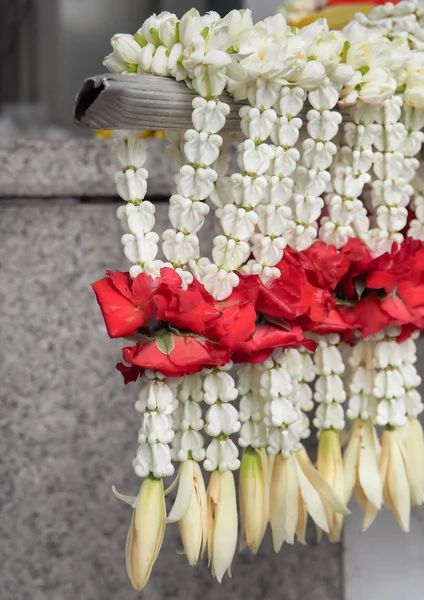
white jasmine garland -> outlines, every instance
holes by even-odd
[[[375,226],[369,233],[367,237],[367,243],[376,255],[380,255],[390,250],[393,242],[401,243],[403,239],[402,230],[406,227],[408,213],[407,209],[413,190],[410,184],[420,163],[415,159],[406,157],[401,149],[408,136],[407,128],[400,121],[403,102],[401,96],[394,96],[393,98],[384,102],[377,115],[377,133],[374,140],[374,145],[377,150],[374,154],[374,173],[376,178],[372,183],[371,201],[375,212]]]
[[[319,403],[313,423],[319,432],[317,469],[328,482],[341,499],[345,499],[345,483],[343,463],[339,436],[345,425],[343,403],[346,398],[342,376],[345,370],[344,360],[338,347],[341,338],[337,333],[318,338],[318,346],[314,355],[315,370],[318,376],[315,385],[314,399]],[[331,541],[340,541],[344,515],[336,511],[327,503],[325,507],[329,528],[328,536]]]
[[[203,383],[201,374],[184,375],[178,389],[178,406],[173,415],[173,423],[175,434],[172,444],[171,454],[173,459],[181,462],[177,477],[171,487],[178,485],[178,491],[174,504],[166,522],[178,522],[184,549],[190,566],[194,566],[205,552],[208,534],[207,527],[207,507],[206,490],[201,469],[198,462],[203,461],[205,457],[204,442],[202,434],[204,423],[202,417]]]
[[[289,27],[281,14],[254,24],[249,10],[232,11],[222,19],[215,11],[202,16],[194,8],[180,19],[168,11],[150,17],[134,35],[118,34],[112,38],[112,50],[104,64],[114,73],[152,74],[184,80],[197,94],[192,103],[192,127],[184,133],[167,131],[170,144],[166,151],[175,175],[169,206],[170,229],[164,232],[162,247],[167,263],[156,259],[159,237],[154,231],[154,206],[147,200],[146,142],[133,132],[114,133],[117,192],[127,202],[116,211],[125,232],[122,239],[132,278],[143,272],[157,278],[163,265],[176,269],[185,289],[196,277],[219,302],[227,299],[239,283],[239,273],[258,276],[266,286],[281,274],[277,267],[288,244],[297,251],[308,249],[317,237],[341,250],[352,236],[366,242],[373,255],[381,255],[403,239],[410,199],[414,195],[415,218],[409,225],[408,236],[424,241],[424,188],[417,158],[424,140],[424,35],[424,7],[421,0],[404,0],[396,5],[378,6],[368,17],[359,16],[341,32],[332,32],[323,18],[299,30]],[[414,336],[399,344],[400,327],[388,327],[382,332],[357,342],[350,355],[348,418],[353,422],[343,459],[340,440],[345,424],[343,405],[346,397],[341,339],[337,333],[319,337],[314,359],[306,350],[277,349],[263,363],[240,365],[237,385],[231,373],[231,364],[175,379],[147,370],[136,409],[142,416],[137,455],[132,464],[137,475],[147,478],[136,498],[115,494],[135,508],[127,546],[127,570],[136,590],[145,586],[162,542],[165,522],[177,522],[189,564],[194,566],[207,549],[212,572],[219,582],[230,569],[237,543],[238,517],[233,470],[240,468],[241,545],[256,553],[270,521],[275,551],[296,538],[304,544],[308,514],[331,541],[339,541],[347,503],[354,491],[365,514],[363,530],[370,526],[383,503],[393,511],[403,530],[408,530],[411,504],[424,504],[424,433],[417,418],[424,408],[419,391]],[[222,132],[231,107],[219,98],[225,90],[246,103],[239,111],[242,140],[238,147],[238,172],[228,176],[231,138]],[[217,230],[211,259],[201,256],[199,237],[211,207],[214,211]],[[311,462],[302,442],[311,435],[308,413],[313,407],[313,396],[318,404],[313,422],[319,433],[317,469]],[[162,478],[174,474],[172,460],[180,462],[178,473],[168,492],[177,487],[175,502],[166,519]],[[342,136],[338,136],[342,117],[337,105],[348,113]],[[200,462],[212,475],[206,492]],[[303,137],[301,113],[307,101],[306,133]],[[156,501],[150,525],[146,518],[152,498]],[[236,433],[243,453],[240,461],[239,450],[231,438]],[[380,445],[375,426],[384,427]],[[204,448],[203,430],[211,439]],[[239,411],[233,403],[240,394]],[[310,385],[317,375],[313,393]]]
[[[174,469],[171,460],[171,451],[169,445],[173,440],[175,433],[173,429],[172,414],[179,404],[176,397],[179,380],[165,377],[158,373],[146,369],[145,373],[146,381],[141,390],[139,398],[135,405],[136,410],[142,414],[142,422],[138,437],[139,446],[133,464],[134,472],[140,477],[146,477],[151,473],[154,477],[159,478],[173,475]]]
[[[318,338],[318,346],[314,354],[314,358],[315,370],[318,376],[315,385],[314,399],[318,404],[315,417],[313,422],[315,427],[320,431],[331,428],[337,431],[343,430],[345,425],[343,404],[346,399],[346,395],[342,378],[345,368],[342,356],[338,347],[341,337],[337,334],[329,334],[329,335]]]
[[[360,198],[366,184],[371,180],[371,175],[367,172],[371,169],[373,162],[373,153],[372,146],[376,132],[376,127],[374,123],[376,108],[359,101],[349,109],[350,122],[344,124],[344,146],[340,148],[337,159],[331,171],[333,191],[327,195],[325,199],[328,211],[328,217],[322,217],[319,233],[320,239],[339,248],[343,247],[351,237],[365,238],[369,229],[369,220],[366,209]]]
[[[229,436],[239,431],[241,426],[238,416],[238,410],[230,403],[237,398],[238,394],[234,379],[229,372],[232,367],[232,362],[223,367],[211,370],[204,370],[204,377],[203,386],[205,403],[209,405],[205,418],[205,432],[213,438],[206,449],[206,457],[203,463],[205,470],[212,472],[207,492],[208,504],[208,558],[212,573],[220,583],[226,571],[231,577],[231,564],[236,550],[238,531],[238,520],[235,483],[232,471],[237,470],[240,466],[237,447]]]
[[[176,268],[185,269],[189,264],[193,266],[196,275],[196,265],[200,256],[199,241],[197,233],[201,228],[209,211],[209,206],[205,201],[214,194],[218,173],[210,166],[218,160],[223,139],[218,133],[225,124],[225,119],[229,112],[229,106],[217,100],[208,100],[198,97],[193,100],[193,108],[192,119],[194,128],[187,131],[184,136],[185,142],[174,146],[170,152],[173,164],[177,165],[186,159],[175,178],[175,192],[170,199],[169,215],[173,229],[166,230],[163,235],[163,251],[168,261]]]
[[[377,510],[381,508],[383,493],[383,484],[379,471],[379,463],[381,452],[381,448],[373,422],[376,417],[378,401],[373,392],[376,374],[375,361],[376,341],[371,337],[359,341],[353,348],[348,362],[351,369],[349,388],[350,394],[347,415],[352,422],[352,426],[344,455],[344,467],[346,498],[348,503],[354,489],[362,510],[366,511],[368,502]],[[363,529],[364,530],[369,526],[365,519]]]
[[[414,190],[414,196],[413,201],[415,217],[409,224],[408,237],[422,241],[424,241],[424,187],[423,166],[421,162],[420,168],[411,184]]]
[[[204,371],[205,375],[203,385],[205,402],[209,407],[205,416],[205,431],[212,439],[206,449],[206,457],[204,461],[204,468],[208,471],[218,470],[222,472],[228,470],[236,470],[241,466],[238,457],[238,449],[229,436],[239,431],[241,426],[238,416],[238,411],[231,403],[237,398],[238,392],[234,380],[229,371],[232,367],[232,362],[227,365],[210,371]]]
[[[331,519],[348,513],[340,494],[334,491],[312,464],[301,441],[310,435],[309,422],[304,411],[310,410],[312,394],[308,394],[305,387],[315,376],[312,362],[307,354],[289,350],[286,355],[282,350],[275,350],[272,357],[264,363],[264,371],[260,378],[260,394],[265,398],[265,423],[269,428],[267,452],[270,456],[271,471],[269,517],[272,531],[274,550],[279,551],[284,541],[293,544],[295,535],[301,543],[305,543],[306,526],[308,513],[319,528],[331,535],[332,527],[331,521],[327,516],[328,507],[331,507]]]
[[[400,334],[400,329],[396,326],[390,326],[376,336],[378,340],[375,345],[374,356],[374,365],[378,370],[374,380],[373,394],[378,400],[377,413],[373,422],[385,428],[382,437],[382,446],[379,464],[379,473],[383,486],[383,492],[384,504],[393,511],[402,529],[408,532],[411,506],[411,492],[412,488],[420,496],[422,492],[415,489],[415,480],[413,471],[409,468],[409,462],[402,436],[404,428],[408,421],[407,414],[405,381],[410,389],[418,385],[420,381],[413,367],[415,349],[411,339],[405,345],[397,343],[395,338]],[[366,502],[363,529],[368,528],[374,520],[379,509],[370,502]]]
[[[153,230],[155,223],[155,206],[150,202],[144,200],[147,190],[147,183],[148,173],[144,166],[147,156],[147,142],[139,137],[138,132],[124,131],[115,131],[112,149],[116,161],[120,169],[115,176],[116,188],[119,196],[128,203],[119,207],[116,214],[125,233],[121,238],[126,258],[132,263],[130,274],[134,279],[140,272],[145,272],[151,275],[158,275],[162,261],[156,260],[158,249],[159,236]]]

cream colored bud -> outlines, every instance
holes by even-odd
[[[344,456],[345,499],[347,503],[350,500],[353,490],[355,490],[358,501],[364,511],[369,501],[378,511],[381,507],[383,494],[383,483],[380,476],[379,469],[379,460],[381,452],[380,446],[373,423],[369,420],[356,419],[353,424]]]
[[[165,527],[166,509],[165,505],[163,481],[149,476],[143,483],[137,498],[126,543],[126,563],[128,575],[135,590],[142,590],[147,583],[163,542]]]
[[[413,483],[411,487],[411,498],[412,504],[420,506],[424,503],[424,441],[423,428],[417,418],[409,417],[406,429],[406,435],[405,446],[409,469]]]
[[[199,465],[196,461],[189,459],[181,463],[178,475],[179,484],[177,496],[167,522],[173,522],[178,521],[179,528],[184,550],[190,566],[196,565],[200,557],[202,557],[206,548],[208,529],[207,506],[207,499],[205,486],[201,469]]]
[[[231,564],[237,547],[238,523],[236,493],[233,473],[229,470],[222,472],[216,470],[212,473],[207,491],[208,507],[208,562],[211,567],[212,574],[220,583],[226,571],[231,577]]]
[[[262,459],[261,455],[254,449],[248,448],[244,453],[241,462],[239,486],[242,537],[241,546],[250,548],[253,554],[256,554],[260,546],[265,533],[268,521],[268,494],[267,490],[268,486],[266,467],[267,461]]]
[[[400,438],[400,432],[396,429],[385,429],[382,436],[382,451],[380,463],[380,472],[383,482],[383,493],[384,503],[386,507],[393,511],[399,524],[404,531],[408,532],[410,520],[411,500],[409,469],[408,461],[404,445]]]
[[[330,485],[339,498],[344,499],[346,494],[345,487],[343,462],[339,435],[337,431],[328,429],[322,431],[319,438],[317,467],[318,471]],[[328,536],[331,541],[340,541],[343,522],[343,515],[335,510],[325,501],[325,506],[329,528]]]
[[[294,543],[294,538],[298,525],[299,497],[299,484],[297,471],[295,461],[292,454],[287,459],[278,454],[275,458],[271,481],[270,494],[270,521],[275,553],[280,550],[283,542]]]

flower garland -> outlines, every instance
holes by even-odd
[[[424,14],[417,0],[405,0],[395,5],[381,6],[334,33],[323,19],[299,30],[288,26],[281,14],[254,24],[249,10],[231,11],[226,17],[189,11],[179,20],[170,12],[150,17],[135,35],[120,34],[112,39],[113,52],[104,62],[112,72],[169,76],[184,82],[197,93],[192,103],[192,128],[183,134],[168,131],[168,155],[175,177],[169,207],[170,228],[163,233],[162,248],[167,263],[157,259],[159,237],[154,231],[154,206],[147,200],[146,141],[130,131],[114,134],[114,150],[120,170],[116,176],[117,192],[127,203],[116,211],[125,232],[121,242],[131,265],[129,273],[110,272],[93,286],[110,337],[130,340],[117,367],[126,383],[145,380],[135,409],[143,415],[134,472],[145,479],[136,498],[115,494],[134,508],[127,546],[127,571],[136,590],[144,588],[162,543],[166,523],[177,522],[189,564],[194,566],[207,550],[212,573],[220,582],[230,568],[236,548],[239,520],[233,471],[240,469],[240,513],[242,544],[256,554],[270,522],[275,550],[297,539],[304,544],[307,516],[334,541],[338,541],[353,489],[364,511],[364,530],[371,524],[383,503],[392,509],[403,528],[408,529],[410,506],[424,502],[424,437],[417,417],[423,407],[417,388],[414,336],[424,327],[424,233],[417,156],[424,138],[421,34],[417,31]],[[238,172],[228,175],[230,138],[222,133],[231,107],[221,96],[225,90],[245,104],[239,112],[242,139],[237,153]],[[212,209],[217,229],[211,257],[201,255],[198,235]],[[313,407],[313,396],[318,404],[313,422],[319,433],[317,469],[302,444],[311,434],[308,413]],[[347,416],[353,421],[343,458],[340,440],[344,425],[345,388],[349,393]],[[178,488],[170,514],[166,516],[164,495]],[[173,461],[181,462],[174,482],[165,492],[163,478],[174,474]],[[349,345],[350,379],[347,388],[342,378]],[[341,133],[342,116],[338,109],[347,110],[348,119]],[[206,489],[201,463],[211,475]],[[414,216],[407,208],[414,192]],[[241,457],[232,436],[238,434]],[[380,444],[376,427],[384,427]],[[202,430],[211,438],[205,447]],[[314,394],[309,387],[317,374]],[[237,382],[232,367],[239,364]]]

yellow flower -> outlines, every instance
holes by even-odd
[[[207,491],[208,507],[208,563],[211,568],[213,575],[220,583],[226,571],[231,578],[231,564],[236,550],[238,530],[238,525],[236,493],[233,473],[228,470],[222,473],[216,470],[212,473]]]
[[[317,467],[318,471],[326,480],[339,498],[344,499],[346,494],[345,490],[344,471],[339,435],[336,430],[329,429],[321,431],[318,444],[318,454]],[[340,512],[335,511],[328,503],[324,501],[329,529],[328,536],[331,541],[340,541],[344,515]]]
[[[240,498],[242,539],[241,548],[248,547],[255,555],[260,546],[265,533],[268,522],[268,498],[269,494],[268,475],[268,462],[265,450],[261,450],[257,451],[249,447],[244,453],[241,462],[239,490]]]
[[[379,462],[381,451],[380,444],[374,426],[370,420],[366,420],[356,419],[353,424],[344,456],[345,500],[348,504],[354,489],[361,508],[365,511],[369,501],[378,511],[381,507],[383,496],[383,483],[380,476],[379,469]]]
[[[126,542],[126,565],[128,575],[135,590],[142,590],[147,583],[163,542],[165,528],[166,510],[164,496],[163,480],[149,476],[144,481],[136,498],[121,495],[113,488],[115,495],[120,499],[134,507],[131,523]]]
[[[184,550],[190,566],[196,565],[200,557],[202,557],[205,551],[207,543],[208,524],[207,509],[207,499],[205,486],[202,473],[199,465],[196,460],[189,459],[181,463],[176,480],[179,484],[177,496],[175,502],[167,520],[168,523],[178,521],[180,533]]]

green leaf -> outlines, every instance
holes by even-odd
[[[336,304],[342,306],[349,306],[351,307],[355,305],[353,302],[341,298],[337,298],[336,300]]]
[[[402,94],[404,93],[406,89],[406,85],[404,84],[397,87],[395,93],[398,94]]]
[[[202,37],[205,39],[206,39],[209,33],[210,29],[209,27],[205,27],[201,33]]]
[[[127,64],[126,67],[126,71],[130,73],[136,73],[137,71],[137,65],[135,64]]]
[[[134,37],[135,41],[139,44],[141,48],[145,47],[147,45],[147,41],[145,39],[141,34],[137,33],[135,33],[133,37]]]
[[[170,331],[164,331],[159,334],[155,341],[159,351],[166,355],[170,354],[174,348],[175,344],[174,343],[174,336]]]
[[[347,54],[349,50],[351,44],[350,43],[348,40],[346,40],[343,46],[342,52],[341,55],[341,62],[345,63],[347,58]]]
[[[369,72],[370,68],[371,67],[366,66],[359,68],[360,73],[364,76]]]

